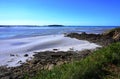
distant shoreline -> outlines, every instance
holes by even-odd
[[[0,25],[0,27],[73,27],[74,26],[75,27],[120,27],[120,26],[114,26],[110,25],[110,26],[109,25],[105,26],[101,26],[97,25],[99,26],[95,25],[97,26],[93,25],[94,26],[88,25]]]

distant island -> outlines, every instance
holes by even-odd
[[[27,27],[41,27],[38,25],[0,25],[0,27],[20,27],[18,26]],[[51,27],[63,27],[65,25],[46,25],[44,26]]]
[[[0,27],[10,27],[10,25],[0,25]]]
[[[48,27],[63,27],[65,25],[48,25]]]

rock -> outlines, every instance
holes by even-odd
[[[57,58],[63,56],[61,55],[57,54],[55,55],[51,55],[51,57]]]
[[[53,49],[53,51],[58,51],[58,49]]]
[[[120,28],[116,28],[111,30],[110,30],[102,34],[88,34],[84,32],[80,33],[82,34],[75,33],[71,33],[66,36],[68,37],[75,38],[81,40],[86,40],[91,42],[96,43],[102,46],[106,46],[114,42],[120,41]]]
[[[10,56],[16,56],[14,54],[10,54]]]
[[[17,53],[16,56],[16,57],[20,57]]]
[[[70,51],[74,51],[74,48],[69,48]]]
[[[25,54],[24,57],[28,57],[28,54]]]
[[[17,64],[22,64],[22,63],[21,59],[20,62],[19,60]]]
[[[120,39],[120,31],[115,31],[114,36],[113,34],[113,39],[117,41],[119,41]]]
[[[1,78],[2,79],[13,79],[8,76],[6,76]]]
[[[31,78],[37,74],[37,72],[40,72],[38,71],[46,69],[51,70],[54,66],[58,66],[72,61],[73,60],[78,60],[82,57],[84,57],[88,54],[86,53],[92,53],[88,51],[85,53],[86,52],[82,53],[82,51],[80,55],[80,53],[76,53],[73,51],[69,51],[65,52],[61,51],[54,52],[56,51],[46,51],[44,52],[36,52],[33,59],[32,60],[28,60],[26,63],[22,63],[21,61],[18,62],[23,64],[22,65],[17,67],[13,67],[8,69],[6,68],[1,68],[0,71],[0,79],[5,78],[11,77],[9,78],[14,79],[24,79],[24,75],[26,74],[30,76],[28,77],[32,77]]]
[[[57,61],[57,66],[59,66],[63,64],[65,62],[60,61],[58,63]]]
[[[107,31],[101,35],[108,37],[112,37],[112,39],[114,39],[116,41],[120,41],[120,28],[117,28]]]
[[[80,33],[83,35],[84,35],[88,34],[85,32]]]
[[[48,66],[48,70],[49,70],[53,69],[54,65],[55,64],[51,64]]]

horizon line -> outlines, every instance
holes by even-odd
[[[57,25],[60,27],[65,26],[116,26],[120,27],[120,25],[66,25],[56,24],[52,24],[48,25],[50,24],[46,25],[28,25],[30,24],[26,25],[28,24],[23,25],[25,24],[21,25],[1,25],[0,23],[0,27],[3,26],[50,26],[51,25],[56,26],[54,25],[58,26]],[[59,26],[60,25],[62,26]]]

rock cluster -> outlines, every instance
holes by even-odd
[[[41,70],[47,69],[50,70],[55,66],[58,66],[62,64],[68,63],[74,60],[79,60],[84,57],[85,57],[91,53],[92,53],[92,50],[85,50],[80,52],[76,51],[66,51],[68,52],[59,51],[55,52],[57,51],[50,51],[40,52],[36,52],[33,59],[28,61],[22,65],[18,67],[8,68],[4,67],[0,67],[0,79],[23,79],[25,75],[29,75],[31,77],[35,76],[35,74],[36,74]]]

